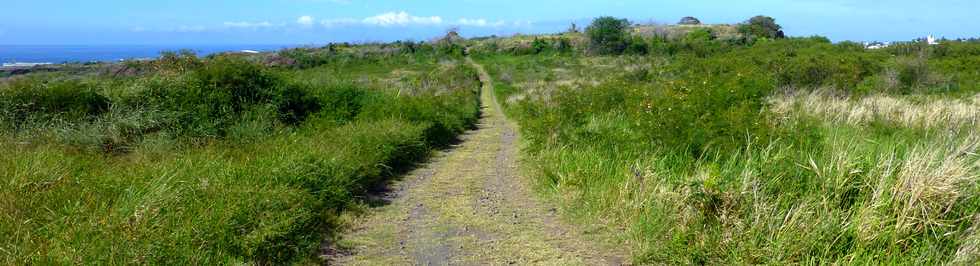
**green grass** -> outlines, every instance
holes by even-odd
[[[480,60],[495,78],[498,96],[510,116],[519,122],[531,172],[544,192],[580,223],[599,224],[622,233],[622,241],[639,264],[910,264],[975,263],[980,164],[975,80],[977,72],[950,68],[949,61],[970,62],[978,55],[928,56],[909,82],[894,82],[909,59],[892,57],[881,51],[868,51],[845,44],[832,45],[819,38],[768,41],[740,47],[706,43],[714,50],[690,49],[639,56],[588,57],[584,56],[483,54]]]
[[[507,114],[520,123],[528,166],[540,189],[576,220],[622,233],[620,240],[638,264],[975,264],[979,258],[980,122],[980,55],[977,43],[949,42],[936,46],[905,44],[871,52],[851,43],[833,44],[821,37],[739,40],[683,29],[684,36],[630,36],[626,56],[588,56],[586,35],[578,33],[469,40],[467,51],[455,37],[432,43],[405,42],[294,49],[272,54],[197,58],[188,53],[167,53],[159,60],[116,65],[112,73],[48,73],[4,78],[0,87],[0,231],[0,264],[314,264],[322,239],[332,239],[346,211],[360,208],[368,192],[427,158],[432,149],[449,145],[456,136],[477,122],[479,111],[477,74],[460,60],[464,50],[477,57],[496,79],[496,93]]]
[[[316,253],[322,241],[334,233],[341,213],[363,201],[365,193],[428,157],[431,149],[442,146],[476,122],[479,110],[478,96],[479,82],[475,72],[456,59],[429,52],[387,57],[391,64],[376,64],[383,55],[368,54],[302,70],[269,68],[234,58],[187,59],[188,64],[156,63],[150,72],[132,77],[96,77],[48,76],[28,77],[0,87],[1,133],[0,146],[7,153],[0,158],[0,264],[241,264],[318,263]]]

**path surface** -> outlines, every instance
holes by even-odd
[[[428,166],[417,170],[392,187],[391,203],[371,211],[368,216],[360,219],[343,241],[354,247],[351,255],[334,259],[331,263],[348,265],[622,265],[622,255],[601,251],[572,227],[562,225],[554,211],[538,201],[533,195],[527,180],[518,176],[517,161],[517,135],[512,124],[505,118],[494,96],[492,81],[483,67],[467,59],[479,72],[483,84],[481,95],[484,113],[477,130],[465,134],[460,145],[437,155]]]

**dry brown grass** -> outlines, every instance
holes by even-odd
[[[955,257],[949,265],[976,265],[980,264],[980,215],[974,216],[973,225],[966,233],[967,236],[958,250]]]
[[[922,147],[915,149],[898,172],[897,182],[892,189],[892,203],[897,215],[895,225],[897,232],[902,233],[922,232],[927,229],[938,227],[950,227],[952,223],[947,217],[954,205],[963,199],[975,196],[969,194],[969,185],[980,179],[975,171],[976,164],[970,162],[969,155],[976,154],[978,142],[975,136],[958,141],[951,141],[943,147]]]
[[[771,98],[772,110],[781,114],[788,114],[798,108],[801,111],[821,117],[829,122],[857,125],[864,124],[879,119],[898,123],[903,126],[913,128],[944,128],[948,129],[963,128],[969,128],[976,129],[980,124],[980,94],[968,99],[951,99],[947,98],[928,101],[924,103],[918,103],[894,96],[884,95],[874,95],[856,99],[845,96],[837,96],[830,90],[817,90],[807,93],[785,93]]]

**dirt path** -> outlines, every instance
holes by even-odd
[[[483,86],[480,98],[484,104],[484,116],[481,120],[478,129],[463,136],[461,144],[448,151],[438,154],[428,166],[413,172],[398,184],[393,185],[391,203],[371,211],[369,216],[361,218],[351,233],[347,234],[342,241],[354,249],[351,256],[336,258],[331,262],[346,265],[545,265],[622,265],[621,255],[599,250],[573,227],[562,225],[554,211],[538,201],[533,195],[527,180],[518,176],[517,159],[517,134],[513,126],[504,116],[494,96],[492,80],[481,66],[468,59],[479,71]]]

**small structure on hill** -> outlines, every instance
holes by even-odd
[[[938,45],[939,43],[939,42],[933,35],[929,35],[926,40],[928,45]]]
[[[688,16],[683,18],[677,23],[680,25],[700,25],[703,23],[698,19],[694,17]]]
[[[865,42],[864,44],[867,50],[868,49],[874,50],[886,48],[892,45],[891,44],[890,42],[879,42],[875,41],[877,42]]]
[[[438,43],[443,43],[452,44],[459,43],[466,40],[460,35],[459,30],[459,28],[453,27],[455,28],[450,28],[445,35],[445,36],[435,41]]]

